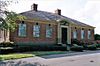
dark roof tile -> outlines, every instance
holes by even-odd
[[[91,26],[81,22],[74,19],[72,19],[68,17],[62,15],[58,15],[54,13],[47,12],[43,11],[37,11],[31,10],[29,11],[28,11],[21,13],[20,14],[27,17],[29,19],[37,18],[43,20],[52,20],[57,21],[55,20],[65,19],[69,21],[70,22],[74,23],[78,25],[84,26],[88,26],[93,27]]]

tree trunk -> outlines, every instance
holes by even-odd
[[[4,42],[9,42],[9,30],[4,30]]]
[[[4,42],[6,42],[6,30],[4,30]]]

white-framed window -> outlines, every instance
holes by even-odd
[[[46,36],[47,38],[51,38],[52,36],[52,30],[53,30],[50,24],[48,25],[46,25]]]
[[[88,30],[88,39],[91,39],[91,32],[92,31]]]
[[[77,39],[77,30],[74,30],[73,33],[73,38],[76,39]]]
[[[26,24],[20,23],[19,25],[18,36],[23,37],[27,36],[26,35]]]
[[[36,25],[33,26],[33,36],[36,37],[40,37],[40,24],[39,26],[37,22]]]
[[[85,35],[85,34],[84,30],[81,30],[81,39],[84,39]]]

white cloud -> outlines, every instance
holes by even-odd
[[[97,32],[95,33],[100,33],[100,29],[99,31],[100,25],[100,8],[99,10],[100,6],[100,1],[95,1],[91,0],[93,1],[89,1],[85,4],[84,8],[82,8],[78,11],[76,11],[75,15],[74,13],[74,18],[88,24],[92,25],[96,27],[95,31]]]
[[[60,8],[62,10],[62,14],[68,17],[70,17],[76,19],[85,23],[88,24],[92,25],[96,27],[96,33],[100,33],[99,27],[100,23],[99,24],[100,20],[99,21],[100,17],[100,0],[28,0],[24,1],[26,0],[21,0],[18,4],[14,4],[10,6],[9,5],[9,10],[12,10],[19,13],[20,12],[27,11],[31,9],[31,7],[30,7],[33,3],[37,3],[38,5],[38,9],[41,10],[45,11],[54,12],[54,10],[57,10],[55,9]]]

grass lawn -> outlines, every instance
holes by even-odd
[[[63,54],[67,52],[65,51],[36,51],[38,52],[33,52],[31,53],[37,56],[41,56],[48,55],[60,54]]]
[[[20,53],[16,54],[8,54],[0,55],[0,60],[6,60],[17,59],[30,57],[35,56],[32,54],[25,54]]]
[[[65,51],[36,51],[32,52],[20,53],[8,54],[6,54],[0,55],[0,60],[7,60],[16,59],[25,58],[37,56],[49,55],[58,54],[63,54],[67,52]]]

